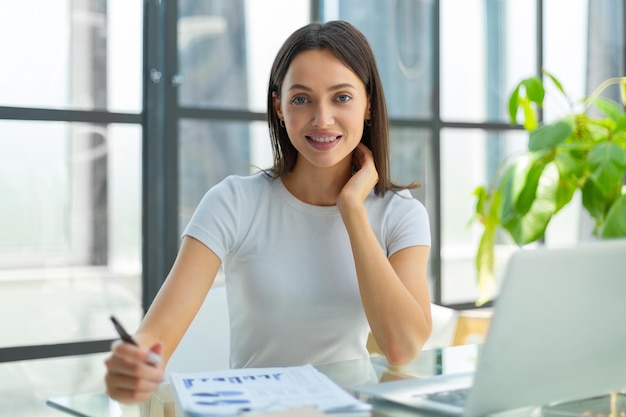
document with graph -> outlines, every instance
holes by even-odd
[[[283,410],[309,406],[313,406],[323,412],[357,412],[369,410],[371,406],[358,400],[311,365],[265,368],[249,368],[193,373],[171,373],[170,378],[179,406],[186,413],[193,416],[225,416],[249,413],[257,413]]]

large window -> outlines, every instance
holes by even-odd
[[[473,188],[486,182],[503,159],[526,146],[527,135],[507,120],[506,102],[514,85],[523,78],[538,74],[542,66],[556,75],[573,98],[581,98],[605,78],[624,74],[624,13],[622,1],[556,0],[517,1],[493,0],[190,0],[142,2],[118,0],[67,0],[28,2],[0,0],[0,49],[4,57],[0,72],[0,328],[0,362],[107,351],[115,335],[107,317],[114,312],[130,328],[134,328],[157,292],[175,257],[181,232],[205,191],[230,173],[246,174],[271,165],[271,152],[265,120],[265,98],[270,65],[282,41],[294,30],[312,20],[346,19],[362,30],[374,48],[386,93],[391,121],[392,174],[399,183],[415,180],[423,185],[413,193],[430,212],[433,243],[430,272],[434,302],[471,308],[477,297],[473,260],[478,237],[477,227],[468,225],[473,213]],[[585,228],[574,206],[550,232],[548,239],[577,240]],[[557,116],[560,108],[549,104],[544,114],[545,119]],[[11,369],[0,364],[0,378]],[[511,246],[502,239],[503,254]]]

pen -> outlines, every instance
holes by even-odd
[[[114,316],[111,316],[110,318],[114,325],[116,330],[120,337],[124,342],[129,343],[136,346],[140,346],[138,344],[124,328]]]
[[[112,321],[117,332],[122,340],[126,343],[131,344],[135,346],[139,346],[138,344],[132,337],[124,328],[121,324],[114,316],[110,316],[111,321]],[[158,366],[161,361],[161,356],[153,352],[148,355],[147,363],[152,366]]]

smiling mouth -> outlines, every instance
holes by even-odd
[[[313,142],[320,143],[329,143],[339,139],[342,136],[328,136],[322,137],[306,136],[307,139]]]

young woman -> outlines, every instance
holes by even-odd
[[[426,274],[430,240],[427,211],[406,189],[391,182],[389,173],[388,122],[384,95],[373,52],[364,36],[348,22],[312,23],[292,33],[278,53],[271,71],[268,92],[268,121],[274,156],[273,169],[245,177],[230,176],[207,192],[187,227],[174,266],[136,333],[139,348],[127,343],[116,343],[107,362],[106,384],[110,397],[123,402],[145,401],[163,378],[163,369],[207,295],[220,266],[224,266],[231,330],[231,367],[285,366],[309,363],[318,364],[367,357],[366,340],[370,331],[391,364],[405,364],[418,354],[431,332],[430,300]],[[212,336],[207,333],[207,346]]]

